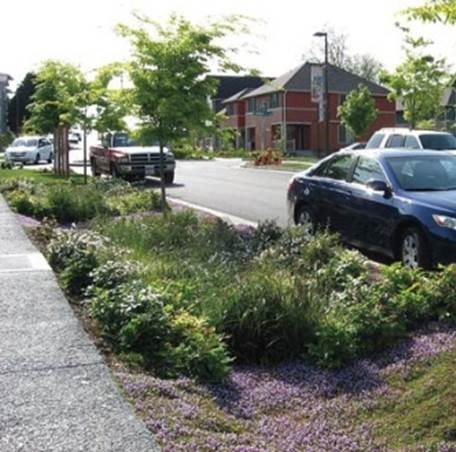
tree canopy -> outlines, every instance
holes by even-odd
[[[341,121],[354,136],[356,139],[366,133],[370,125],[374,122],[378,115],[378,111],[375,106],[375,102],[369,90],[366,86],[360,85],[357,89],[350,92],[347,96],[343,104],[338,107],[338,116],[340,117]]]
[[[425,22],[438,23],[436,22],[447,24],[456,25],[456,0],[427,0],[423,5],[416,7],[411,7],[404,10],[403,13],[410,19],[416,19]]]
[[[17,88],[15,93],[9,102],[8,113],[8,123],[10,130],[17,134],[19,134],[25,121],[30,117],[30,113],[28,107],[32,101],[32,97],[35,91],[36,82],[35,79],[35,74],[32,72],[28,72],[20,84]]]
[[[431,55],[425,52],[426,46],[430,43],[421,38],[414,39],[408,33],[405,38],[406,57],[404,62],[398,66],[394,72],[390,73],[384,72],[382,76],[382,82],[390,89],[389,99],[396,101],[400,101],[403,107],[404,118],[413,129],[419,122],[433,120],[441,113],[441,101],[445,88],[451,84],[444,59],[436,59]]]

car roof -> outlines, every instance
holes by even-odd
[[[396,128],[383,128],[374,133],[388,133],[392,134],[396,133],[399,134],[399,133],[403,134],[405,133],[413,135],[427,134],[436,135],[452,135],[448,132],[444,131],[440,131],[421,129],[413,129],[402,127],[403,128],[400,127]]]
[[[17,139],[38,139],[45,138],[44,136],[38,135],[24,135],[26,136],[21,136],[14,138]]]
[[[452,153],[439,150],[425,150],[423,149],[415,150],[399,148],[395,149],[391,148],[386,149],[383,148],[379,149],[364,149],[356,151],[341,151],[341,153],[356,155],[379,158],[386,157],[407,157],[426,156],[433,157],[441,156],[444,154],[450,156],[455,156]]]

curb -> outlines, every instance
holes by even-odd
[[[167,199],[176,204],[203,212],[209,214],[216,216],[236,226],[239,225],[246,225],[251,226],[257,228],[258,223],[232,215],[196,204],[192,203],[168,196]]]

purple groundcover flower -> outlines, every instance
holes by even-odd
[[[383,377],[392,372],[406,372],[413,364],[451,349],[456,346],[456,329],[436,323],[416,333],[393,349],[373,359],[359,361],[343,369],[332,371],[319,369],[303,361],[290,362],[274,367],[248,366],[236,366],[224,385],[201,385],[188,378],[173,380],[163,380],[144,374],[118,373],[119,378],[128,396],[134,400],[136,408],[165,451],[184,451],[213,450],[246,452],[265,451],[334,451],[388,450],[386,446],[375,444],[373,440],[372,427],[366,423],[357,424],[353,420],[359,406],[368,409],[375,406],[377,398],[394,395]],[[442,443],[438,448],[441,452],[452,450],[448,445]]]

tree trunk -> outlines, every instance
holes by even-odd
[[[160,148],[160,175],[161,197],[161,206],[162,212],[164,216],[167,214],[167,209],[166,194],[165,181],[164,150],[164,146],[162,141],[160,140],[159,146]]]
[[[56,174],[68,177],[70,173],[69,162],[69,153],[68,134],[69,128],[66,126],[59,126],[56,130],[54,134],[54,171]]]

